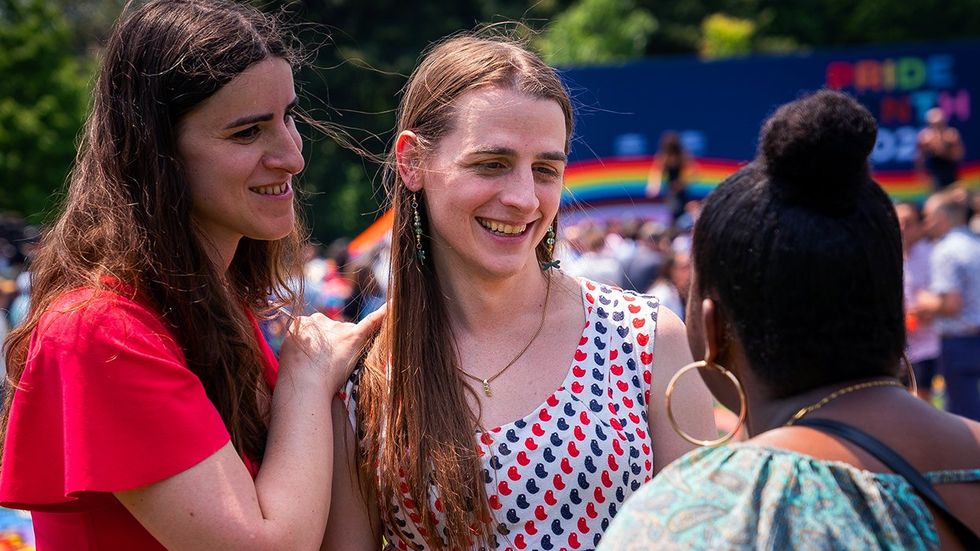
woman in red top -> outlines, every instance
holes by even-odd
[[[284,286],[301,242],[294,206],[293,177],[305,166],[294,118],[293,55],[270,18],[236,3],[199,0],[156,0],[127,15],[114,30],[105,51],[92,108],[61,215],[45,235],[33,266],[32,310],[26,323],[8,338],[5,348],[9,376],[5,390],[0,505],[32,510],[38,549],[136,549],[167,548],[304,549],[319,546],[329,507],[332,440],[330,398],[348,376],[352,361],[379,317],[370,317],[359,325],[334,323],[322,316],[297,319],[277,363],[257,329],[254,315],[269,309],[268,296],[275,293],[279,307],[296,301]]]

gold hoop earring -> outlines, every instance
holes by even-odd
[[[918,389],[916,377],[913,366],[910,360],[904,351],[901,358],[905,365],[908,373],[909,382],[908,389],[911,394],[916,395],[918,394]]]
[[[688,364],[676,372],[669,382],[666,391],[665,402],[668,419],[676,433],[685,440],[696,445],[711,447],[720,445],[732,439],[742,426],[747,416],[747,398],[743,386],[734,374],[729,370],[715,363],[708,363],[702,360]],[[703,440],[692,437],[681,429],[675,419],[671,407],[671,400],[677,381],[687,372],[693,369],[699,369],[705,367],[710,367],[726,376],[736,387],[740,401],[740,408],[737,425],[731,432],[720,438],[712,440]]]

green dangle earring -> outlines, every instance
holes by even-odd
[[[556,241],[556,235],[554,227],[554,223],[548,227],[548,228],[545,238],[546,249],[549,260],[540,263],[541,270],[546,271],[553,268],[556,269],[560,269],[560,260],[554,258],[554,248]]]
[[[422,245],[422,227],[421,220],[418,208],[417,194],[412,192],[411,205],[413,216],[413,226],[416,244],[416,257],[421,265],[424,265],[426,256],[425,251]]]

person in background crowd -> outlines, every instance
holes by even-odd
[[[567,275],[555,267],[553,249],[558,231],[558,212],[572,128],[572,106],[557,72],[519,44],[503,38],[464,35],[451,38],[430,49],[408,81],[400,107],[389,182],[394,214],[389,315],[363,369],[357,371],[335,407],[337,453],[333,503],[356,501],[359,506],[333,510],[327,527],[326,549],[378,550],[383,538],[400,549],[593,548],[627,496],[690,446],[671,432],[663,411],[653,405],[676,367],[689,361],[680,320],[651,298]],[[707,393],[695,383],[678,399],[698,433],[714,433]],[[347,406],[351,422],[339,421]]]
[[[647,290],[647,294],[653,295],[660,299],[661,305],[676,313],[683,321],[685,313],[685,306],[690,285],[690,277],[691,269],[689,252],[673,252],[666,255],[660,274],[651,287]]]
[[[632,255],[625,259],[623,263],[623,277],[624,289],[642,292],[649,288],[660,273],[665,261],[665,256],[662,245],[665,230],[661,224],[651,221],[643,224],[637,231],[636,244]]]
[[[941,190],[957,181],[959,164],[965,155],[964,147],[959,132],[954,128],[947,125],[946,117],[941,108],[936,107],[926,111],[926,120],[927,126],[920,131],[917,138],[917,152],[916,163],[918,168],[926,174],[934,190]]]
[[[606,249],[606,230],[594,224],[581,224],[565,233],[569,243],[578,255],[573,260],[565,264],[565,270],[571,275],[618,287],[623,284],[623,267],[612,252]]]
[[[625,273],[625,265],[635,253],[637,248],[636,239],[640,225],[638,220],[631,218],[607,220],[603,249],[619,264],[620,272]],[[620,286],[624,284],[623,278],[620,277]]]
[[[10,329],[8,320],[1,310],[0,312],[0,342],[5,341]],[[6,363],[4,354],[0,354],[0,373],[6,379]],[[0,292],[4,292],[1,288]],[[1,394],[0,398],[2,398]]]
[[[957,189],[948,189],[931,196],[924,205],[925,230],[936,242],[930,258],[930,284],[928,290],[920,291],[917,297],[915,312],[920,319],[933,320],[935,327],[941,338],[940,364],[946,383],[947,410],[980,421],[980,238],[967,229],[967,208],[964,193]]]
[[[663,549],[932,549],[979,546],[980,510],[975,503],[980,480],[980,423],[937,410],[906,391],[899,379],[905,342],[901,238],[892,201],[871,178],[867,162],[878,128],[870,112],[840,92],[822,91],[780,107],[764,124],[756,160],[724,181],[707,199],[694,233],[692,290],[687,319],[688,340],[695,357],[704,359],[685,369],[699,371],[716,397],[747,420],[748,442],[702,448],[676,461],[630,499],[600,543],[600,550]]]
[[[344,311],[352,297],[354,291],[348,247],[349,240],[345,238],[338,238],[331,243],[327,249],[325,265],[326,269],[322,279],[319,283],[322,298],[321,311],[332,319],[349,321],[345,316]]]
[[[929,264],[932,245],[923,232],[920,210],[917,205],[910,203],[900,203],[895,206],[902,238],[904,297],[906,310],[907,356],[912,365],[918,394],[923,399],[931,402],[933,379],[938,374],[940,346],[939,337],[935,330],[931,321],[916,316],[918,292],[929,289],[930,277],[930,268]]]
[[[680,217],[688,200],[686,189],[693,164],[692,160],[682,144],[679,134],[673,131],[667,131],[662,134],[658,150],[655,154],[648,179],[647,192],[647,197],[662,197],[668,206],[674,219]]]
[[[344,318],[358,322],[372,312],[377,310],[385,304],[385,296],[374,274],[373,265],[376,259],[377,251],[352,263],[350,271],[353,289],[350,298],[344,308]]]
[[[701,201],[697,200],[690,200],[685,203],[683,212],[675,219],[675,225],[680,232],[690,232],[693,228],[700,214],[701,208]]]
[[[970,205],[972,213],[969,223],[969,227],[972,232],[977,235],[980,235],[980,189],[973,189],[969,196]]]
[[[37,547],[42,550],[269,549],[312,549],[320,544],[331,503],[332,428],[330,399],[343,384],[380,314],[358,325],[336,323],[322,316],[297,317],[277,362],[259,332],[255,316],[300,302],[284,285],[298,271],[300,231],[295,213],[294,177],[304,168],[293,78],[295,56],[274,19],[240,3],[211,0],[155,0],[126,12],[111,32],[94,91],[94,99],[62,211],[43,237],[30,268],[33,280],[29,316],[5,341],[7,376],[2,417],[0,505],[32,510]]]
[[[15,280],[15,294],[9,306],[8,314],[11,327],[17,327],[26,320],[30,309],[31,299],[31,272],[25,268],[17,276]]]

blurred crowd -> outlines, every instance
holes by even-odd
[[[659,297],[661,304],[684,318],[691,273],[690,249],[693,229],[701,208],[700,200],[687,200],[669,223],[633,218],[599,220],[587,218],[563,225],[556,253],[566,273]],[[347,239],[339,239],[326,246],[310,243],[304,249],[306,260],[304,273],[297,276],[296,288],[302,278],[306,314],[321,312],[335,319],[356,321],[383,305],[387,290],[389,255],[389,242],[383,239],[367,252],[352,257]],[[920,308],[918,291],[929,288],[932,278],[930,260],[935,243],[942,237],[929,233],[920,204],[903,203],[897,206],[906,244],[910,355],[916,367],[922,396],[928,398],[932,376],[942,374],[937,366],[940,337],[933,325],[937,315]],[[39,236],[40,229],[10,215],[0,217],[0,337],[23,320],[29,306],[29,260],[31,248]],[[936,193],[959,204],[966,215],[964,229],[980,244],[980,191],[953,186]],[[289,317],[284,314],[265,321],[263,328],[273,349],[278,351]]]
[[[576,222],[563,225],[556,254],[561,261],[561,268],[568,273],[631,290],[657,296],[663,304],[683,319],[690,277],[690,251],[692,232],[701,208],[700,200],[688,200],[671,223],[633,218],[599,220],[583,218]],[[349,249],[349,239],[341,238],[325,246],[311,242],[305,248],[305,270],[302,275],[306,313],[321,312],[335,319],[354,321],[361,319],[384,303],[388,278],[389,243],[384,239],[368,252],[353,257]],[[29,281],[28,262],[31,246],[38,240],[39,228],[9,215],[0,217],[0,328],[3,334],[22,320],[29,305]],[[910,243],[916,244],[913,262],[921,263],[928,255],[930,240],[921,228],[921,205],[901,204],[900,212],[912,210],[918,223],[912,226]],[[980,190],[969,191],[954,187],[969,213],[968,228],[975,234],[980,234]],[[266,334],[275,346],[279,341],[285,317],[269,321]]]
[[[686,202],[680,215],[668,225],[660,221],[631,218],[601,220],[586,218],[562,226],[556,254],[565,272],[623,288],[657,296],[663,304],[683,318],[691,274],[690,255],[693,228],[701,209],[699,199]],[[358,256],[350,256],[347,239],[340,239],[326,247],[308,244],[304,286],[307,312],[320,311],[336,319],[359,320],[384,303],[388,276],[389,243],[384,239],[368,252]],[[922,205],[902,202],[897,208],[910,248],[914,250],[914,262],[927,264],[934,239],[923,228]],[[966,227],[973,235],[980,235],[980,189],[972,192],[954,186],[943,193],[959,202],[968,214]],[[916,224],[907,222],[911,215]]]
[[[28,224],[20,218],[6,213],[0,213],[0,343],[5,338],[10,329],[19,324],[26,316],[29,306],[29,289],[30,281],[27,266],[32,247],[36,244],[40,234],[39,227]],[[4,366],[4,358],[0,354],[0,367]]]

